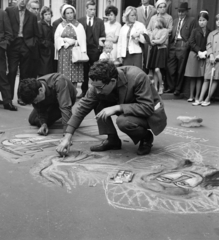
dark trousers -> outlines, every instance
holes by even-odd
[[[0,47],[0,91],[2,96],[3,102],[3,104],[11,103],[12,100],[11,93],[10,85],[6,75],[7,66],[6,63],[6,53],[4,49]]]
[[[94,63],[95,62],[99,60],[99,57],[101,52],[97,49],[92,49],[94,50],[90,49],[90,50],[88,49],[87,55],[88,53],[89,61],[85,63],[84,64],[84,82],[83,82],[81,87],[82,91],[82,93],[86,93],[88,89],[89,78],[89,74],[90,68]]]
[[[46,123],[48,126],[49,127],[51,126],[58,120],[62,117],[61,114],[61,112],[58,106],[53,106],[48,109],[48,118]],[[29,117],[29,121],[30,125],[34,126],[41,127],[41,124],[36,110],[34,108]]]
[[[184,81],[184,74],[189,52],[188,48],[185,46],[185,42],[181,40],[176,42],[176,44],[171,44],[169,50],[169,55],[167,60],[167,64],[166,79],[169,89],[173,91],[176,90],[180,92]]]
[[[14,94],[14,89],[15,83],[18,67],[19,65],[20,73],[20,80],[27,78],[31,78],[33,74],[31,70],[32,70],[32,63],[31,54],[24,41],[23,38],[18,38],[14,40],[14,41],[8,49],[7,54],[8,52],[8,64],[9,72],[8,75],[7,74],[11,89],[12,98],[13,100]]]
[[[145,137],[149,128],[150,128],[146,119],[144,118],[137,117],[133,116],[125,116],[124,114],[120,114],[122,115],[119,115],[116,121],[116,123],[119,129],[130,137],[134,143],[135,144],[136,144]],[[106,120],[98,119],[97,122],[100,136],[101,135],[117,134],[116,128],[115,127],[110,116]],[[95,110],[95,114],[98,114],[102,109],[111,105],[112,104],[106,104],[100,103],[96,109]]]

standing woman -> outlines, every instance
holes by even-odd
[[[207,56],[205,72],[204,77],[204,81],[199,99],[196,105],[207,106],[208,106],[212,103],[210,101],[212,96],[216,89],[219,81],[219,31],[219,14],[217,14],[216,17],[216,30],[210,32],[209,37],[208,35],[206,50],[207,48]],[[215,71],[212,84],[210,91],[210,94],[208,94],[209,89],[209,81],[210,83],[212,68],[215,67]],[[207,96],[204,101],[204,98],[207,92]],[[192,104],[195,105],[195,103]]]
[[[117,8],[114,6],[108,6],[105,11],[105,15],[108,17],[108,21],[104,23],[105,25],[106,40],[109,41],[113,42],[113,49],[111,53],[112,54],[112,58],[116,60],[117,58],[117,44],[121,27],[121,25],[120,23],[116,21],[116,17],[118,13],[118,8]]]
[[[41,10],[40,15],[41,20],[38,23],[39,32],[40,36],[39,43],[39,61],[38,76],[42,76],[54,72],[54,44],[53,29],[51,25],[51,19],[53,15],[52,11],[49,7],[43,6]]]
[[[140,22],[136,21],[137,17],[137,12],[136,8],[130,6],[126,8],[124,15],[125,21],[126,19],[126,24],[124,24],[120,31],[118,42],[117,52],[117,56],[120,60],[121,64],[123,61],[123,65],[129,65],[136,66],[142,69],[142,49],[140,45],[140,43],[145,43],[145,39],[143,35],[146,31],[144,24]]]
[[[185,76],[190,78],[190,96],[188,100],[186,101],[191,102],[195,101],[196,102],[192,105],[198,105],[199,101],[198,101],[201,90],[202,82],[203,84],[205,66],[206,58],[207,54],[206,47],[208,35],[209,35],[210,31],[207,26],[208,20],[209,20],[209,16],[208,12],[203,10],[199,13],[198,18],[198,22],[199,26],[192,31],[189,41],[189,43],[191,50],[189,54],[189,55],[185,72]]]
[[[72,63],[72,50],[75,44],[79,43],[81,50],[81,52],[85,53],[87,52],[85,31],[81,23],[80,23],[75,19],[76,15],[76,9],[72,6],[67,4],[62,7],[62,14],[63,22],[59,24],[56,30],[55,35],[55,47],[58,54],[58,72],[61,73],[69,79],[70,79],[76,88],[78,82],[84,82],[83,71],[84,71],[83,67],[83,63],[79,62],[80,63]]]

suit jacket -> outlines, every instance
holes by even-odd
[[[24,41],[28,48],[34,56],[31,57],[33,58],[38,55],[37,51],[36,46],[38,42],[39,36],[37,20],[37,17],[32,13],[28,10],[26,8],[25,13],[25,15],[23,29],[23,35]],[[12,27],[13,35],[12,44],[10,45],[13,45],[13,41],[18,37],[19,29],[19,12],[18,7],[9,7],[5,10],[7,13]]]
[[[186,47],[189,47],[189,43],[188,41],[191,35],[193,28],[197,27],[196,26],[196,20],[192,17],[186,16],[184,20],[181,28],[180,31],[181,36],[183,41],[186,42]],[[175,20],[174,18],[173,24],[172,35],[171,33],[170,43],[173,43],[175,41],[175,37],[178,25],[179,19],[180,18],[176,18]]]
[[[138,21],[143,23],[147,29],[149,23],[152,16],[156,14],[156,10],[154,6],[150,5],[147,7],[149,7],[148,12],[147,18],[146,19],[144,8],[143,10],[142,6],[138,7],[137,10],[137,19]]]
[[[141,118],[145,118],[154,134],[157,135],[163,131],[166,126],[166,122],[167,118],[164,110],[164,106],[162,101],[155,89],[152,85],[147,75],[143,71],[136,67],[131,66],[118,67],[118,73],[119,73],[117,85],[118,93],[117,92],[118,101],[123,111],[124,115],[128,115],[135,116]],[[77,129],[85,116],[93,109],[97,107],[100,101],[108,102],[110,101],[109,96],[101,96],[101,94],[97,94],[97,92],[94,86],[89,88],[89,89],[85,97],[80,100],[77,107],[68,123],[68,128],[67,126],[66,132],[72,133],[72,129]]]
[[[10,22],[6,12],[0,9],[0,47],[6,50],[7,46],[10,42],[12,38],[12,31]]]
[[[100,18],[94,17],[93,25],[92,28],[93,32],[94,42],[97,48],[99,47],[99,38],[106,37],[105,30],[104,22]],[[83,26],[85,30],[86,33],[87,25],[87,17],[85,17],[87,16],[83,17],[77,20],[83,25]]]

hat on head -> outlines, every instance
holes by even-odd
[[[185,11],[190,9],[192,8],[188,8],[188,2],[184,2],[180,3],[180,4],[178,8],[175,8],[179,10],[184,10]]]
[[[64,18],[64,13],[67,8],[71,8],[73,11],[75,15],[76,13],[76,9],[72,6],[68,4],[65,4],[62,8],[62,18]]]
[[[159,5],[162,4],[166,4],[167,6],[167,4],[166,0],[159,0],[155,3],[155,7],[158,8]]]

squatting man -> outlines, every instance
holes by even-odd
[[[116,123],[119,129],[130,137],[135,144],[140,143],[137,152],[138,155],[144,155],[150,153],[153,141],[153,134],[157,135],[163,131],[166,126],[166,122],[167,118],[165,113],[163,104],[161,99],[152,85],[147,75],[139,68],[132,66],[125,66],[116,68],[112,61],[101,60],[93,64],[90,71],[89,76],[92,81],[92,85],[84,97],[79,102],[73,113],[72,118],[68,121],[65,136],[59,145],[55,150],[62,156],[68,154],[73,136],[75,131],[80,125],[84,118],[90,111],[94,109],[99,130],[99,135],[108,135],[108,138],[98,145],[90,147],[90,150],[96,152],[110,150],[116,150],[121,149],[121,142],[111,118],[111,116],[116,115],[118,116]]]
[[[28,79],[24,79],[20,82],[19,89],[19,95],[22,101],[26,104],[32,104],[34,108],[29,117],[29,123],[34,126],[39,126],[38,135],[47,135],[49,132],[49,127],[54,124],[57,120],[62,119],[63,131],[65,132],[67,125],[67,123],[72,115],[72,107],[76,100],[76,96],[77,92],[71,81],[63,75],[59,73],[53,73],[41,77],[37,79],[32,78]]]

